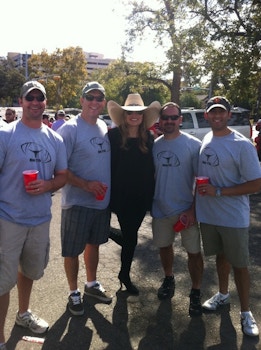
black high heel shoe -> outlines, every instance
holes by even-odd
[[[132,283],[129,277],[125,278],[119,275],[118,277],[120,282],[120,284],[122,289],[122,284],[124,285],[128,293],[132,295],[139,295],[139,291],[137,287]]]

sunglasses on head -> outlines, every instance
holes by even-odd
[[[34,96],[29,94],[25,96],[25,100],[29,102],[31,102],[35,100],[35,99],[39,102],[43,102],[45,100],[45,96],[44,95]]]
[[[98,102],[103,102],[104,100],[104,96],[96,96],[90,95],[86,95],[84,96],[87,101],[92,101],[96,100]]]
[[[174,121],[179,119],[181,117],[178,115],[171,115],[173,116],[162,115],[160,118],[161,120],[166,121],[170,119],[170,120]]]
[[[126,111],[127,115],[137,114],[142,115],[143,113],[143,111]]]

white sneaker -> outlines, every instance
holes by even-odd
[[[23,317],[20,316],[18,312],[17,311],[15,323],[18,325],[29,329],[33,332],[39,334],[45,333],[48,329],[49,327],[48,323],[44,320],[31,313],[31,312],[29,309],[24,316],[23,314]]]
[[[259,334],[259,330],[255,320],[250,310],[248,313],[244,313],[244,315],[243,316],[241,312],[241,322],[242,330],[245,335],[252,336],[258,336]]]
[[[214,296],[203,303],[202,307],[208,310],[212,310],[213,311],[218,309],[219,307],[230,303],[230,297],[229,293],[228,296],[224,298],[224,296],[223,298],[219,292],[214,295]]]

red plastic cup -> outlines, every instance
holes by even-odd
[[[96,196],[96,200],[100,201],[103,200],[104,200],[105,195],[107,191],[108,186],[104,183],[102,185],[104,190],[103,194],[97,194]]]
[[[181,215],[179,218],[179,219],[173,227],[173,230],[177,233],[183,230],[183,228],[184,230],[187,222],[187,218],[186,215]]]
[[[205,176],[200,176],[196,177],[196,183],[199,184],[204,184],[209,183],[209,177]]]
[[[25,170],[24,172],[23,170],[24,185],[26,186],[32,181],[37,180],[38,175],[39,171],[37,170]]]
[[[196,184],[198,185],[202,184],[206,184],[209,183],[209,177],[205,176],[199,176],[197,177],[196,178]],[[201,195],[204,195],[206,191],[204,190],[202,190],[198,189],[198,193]]]

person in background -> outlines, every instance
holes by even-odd
[[[66,115],[64,110],[58,110],[56,114],[56,119],[53,123],[51,127],[53,131],[54,130],[57,131],[59,127],[60,127],[66,122],[65,117],[66,119]]]
[[[22,118],[0,129],[0,250],[1,254],[0,301],[0,350],[5,349],[4,326],[9,304],[11,290],[17,283],[19,306],[15,321],[17,325],[29,329],[35,333],[43,333],[49,328],[48,323],[31,312],[29,304],[33,281],[41,278],[47,265],[49,254],[49,231],[51,216],[51,194],[65,184],[67,175],[67,166],[66,151],[61,137],[42,124],[42,115],[46,106],[46,92],[44,86],[36,81],[28,81],[22,87],[19,103],[22,108]],[[30,182],[25,188],[22,172],[29,169],[35,169],[39,171],[38,179]]]
[[[16,120],[17,119],[16,117],[16,113],[15,109],[11,108],[7,108],[5,112],[5,121],[6,123],[10,123]]]
[[[104,121],[100,120],[98,117],[106,106],[105,91],[104,87],[97,82],[89,82],[83,87],[81,100],[82,112],[64,124],[58,131],[63,138],[67,150],[69,174],[68,182],[62,190],[62,216],[61,221],[62,255],[64,259],[64,266],[69,286],[68,308],[72,315],[79,316],[85,314],[80,291],[78,287],[79,257],[84,251],[84,259],[87,279],[84,288],[84,294],[95,298],[100,301],[109,303],[112,299],[97,279],[97,270],[99,259],[99,246],[108,241],[110,222],[109,200],[110,196],[110,158],[111,152],[107,132],[107,127]],[[96,200],[97,195],[106,195],[103,200]],[[104,185],[107,184],[107,192]]]
[[[216,265],[219,283],[219,292],[202,304],[205,309],[215,311],[221,306],[230,303],[230,296],[228,286],[230,269],[232,265],[236,285],[241,307],[241,324],[243,333],[249,336],[258,336],[259,332],[256,322],[250,310],[249,302],[250,278],[248,269],[249,261],[249,251],[248,247],[249,235],[248,231],[250,222],[249,194],[261,191],[261,169],[254,145],[244,136],[228,127],[227,123],[231,115],[231,106],[228,100],[222,96],[214,96],[207,102],[205,116],[213,130],[204,137],[200,151],[198,171],[200,175],[208,176],[211,183],[199,185],[196,200],[196,209],[197,217],[200,223],[204,252],[206,256],[216,255]]]
[[[186,249],[188,257],[188,268],[192,283],[190,294],[189,312],[190,316],[202,315],[201,298],[200,288],[202,280],[203,270],[203,262],[200,243],[200,234],[195,215],[194,198],[194,190],[195,177],[197,173],[198,156],[201,143],[199,140],[188,134],[181,132],[179,127],[182,121],[181,111],[180,106],[173,102],[169,102],[162,106],[160,113],[159,124],[163,134],[154,141],[153,153],[154,157],[156,186],[152,209],[152,227],[154,244],[159,247],[160,257],[165,276],[162,284],[158,291],[158,297],[160,300],[174,297],[175,281],[173,269],[174,257],[173,243],[177,234],[173,231],[173,226],[178,221],[180,216],[185,216],[187,220],[185,229],[180,232],[181,236],[182,246]]]
[[[112,120],[117,127],[110,129],[108,133],[111,146],[111,164],[112,186],[110,206],[112,211],[117,215],[122,234],[120,245],[122,246],[121,251],[121,267],[118,277],[122,286],[123,283],[129,293],[135,295],[139,295],[139,290],[132,282],[130,278],[130,271],[137,243],[137,239],[138,231],[147,211],[151,209],[152,200],[154,191],[154,170],[152,152],[153,138],[148,129],[154,124],[159,115],[160,103],[156,101],[150,104],[148,107],[144,106],[144,102],[139,94],[129,94],[123,107],[112,101],[108,101],[108,112]]]
[[[257,136],[256,136],[254,140],[259,160],[260,162],[261,160],[261,119],[257,119],[259,120],[257,121],[255,129],[259,132]]]
[[[52,124],[49,120],[49,114],[47,113],[43,113],[42,118],[42,122],[47,125],[47,126],[51,128]]]

